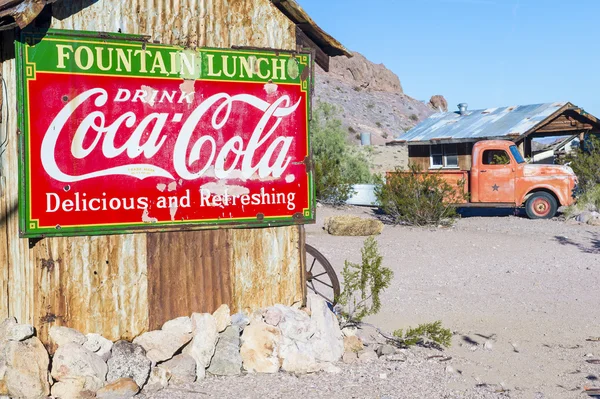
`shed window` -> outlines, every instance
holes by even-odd
[[[439,144],[430,146],[430,168],[458,168],[458,153],[456,144]]]

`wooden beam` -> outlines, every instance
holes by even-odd
[[[297,26],[296,29],[296,45],[303,47],[309,47],[315,51],[315,61],[325,72],[329,72],[329,56],[317,45]]]

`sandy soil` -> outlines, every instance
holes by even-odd
[[[369,320],[388,331],[438,319],[455,332],[452,346],[446,353],[454,358],[449,363],[458,376],[453,383],[459,390],[484,384],[507,389],[511,398],[582,398],[583,386],[600,386],[600,364],[592,364],[585,361],[600,358],[600,343],[586,339],[600,336],[600,228],[568,223],[559,220],[535,221],[520,217],[469,217],[460,219],[453,228],[417,228],[387,225],[377,239],[386,266],[392,269],[395,275],[392,285],[384,294],[382,312]],[[307,242],[318,248],[331,262],[339,274],[345,260],[358,262],[364,237],[338,237],[327,234],[322,228],[324,217],[338,214],[356,214],[374,218],[371,208],[348,207],[343,209],[318,207],[318,224],[307,226]]]

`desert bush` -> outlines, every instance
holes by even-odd
[[[570,206],[565,210],[564,215],[567,219],[573,218],[585,211],[600,211],[600,184],[598,184],[584,192],[575,204]]]
[[[342,273],[344,284],[344,288],[339,297],[338,302],[343,308],[342,315],[346,320],[348,324],[355,324],[360,322],[364,317],[378,313],[381,307],[381,302],[380,295],[390,284],[393,277],[393,273],[391,269],[382,266],[383,257],[379,253],[377,242],[372,235],[365,240],[364,245],[361,251],[362,260],[360,264],[345,261],[344,267]]]
[[[311,121],[312,143],[314,166],[314,178],[317,199],[325,203],[340,204],[346,201],[352,193],[352,184],[368,183],[373,180],[369,169],[370,161],[370,153],[360,148],[354,147],[348,142],[347,134],[342,125],[341,120],[337,117],[339,110],[332,105],[325,103],[319,103],[313,111],[313,116]]]
[[[393,223],[421,226],[428,225],[450,225],[457,216],[453,203],[465,200],[464,187],[465,182],[460,182],[456,187],[450,184],[436,173],[424,172],[415,164],[411,164],[408,171],[403,171],[399,169],[389,174],[385,179],[381,176],[377,178],[375,194],[382,211],[391,218]]]
[[[578,185],[583,193],[593,189],[600,184],[600,139],[590,134],[585,140],[583,148],[573,152],[567,155],[563,162],[569,165],[577,176],[579,181]]]
[[[413,345],[450,347],[451,345],[452,332],[448,329],[442,327],[441,321],[435,321],[437,322],[421,324],[415,328],[408,328],[405,332],[401,329],[394,331],[395,342],[407,347]]]
[[[417,122],[419,119],[418,115],[417,115],[413,113],[414,114],[411,114],[409,118],[411,118],[409,119],[415,122]]]

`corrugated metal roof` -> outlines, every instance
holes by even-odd
[[[399,141],[406,141],[410,143],[443,140],[457,140],[466,141],[470,139],[515,138],[524,134],[570,103],[556,102],[543,104],[521,105],[468,111],[464,116],[456,112],[436,113],[399,137]]]
[[[21,29],[28,25],[42,11],[46,4],[54,3],[57,0],[0,0],[0,31],[14,28],[18,26]]]

